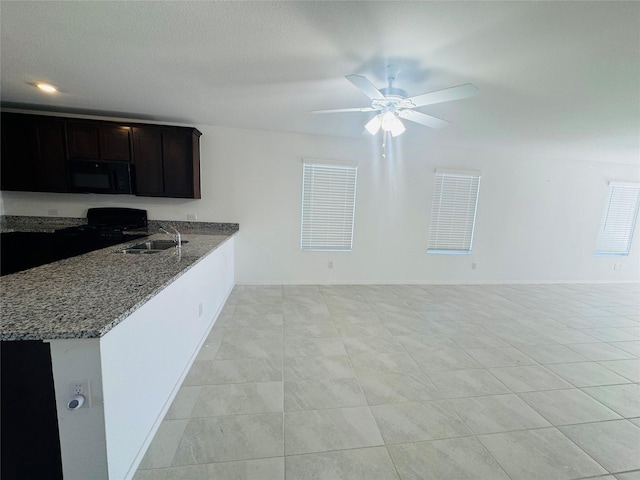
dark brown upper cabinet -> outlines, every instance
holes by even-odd
[[[138,195],[145,196],[160,196],[164,194],[164,181],[163,164],[162,141],[162,131],[154,128],[135,127],[133,130],[133,141],[135,160],[136,184],[136,191]]]
[[[176,127],[172,128],[152,127],[133,127],[133,140],[136,176],[136,190],[138,196],[153,196],[179,198],[201,198],[200,183],[199,138],[201,134],[198,130],[191,128]]]
[[[18,191],[67,192],[66,172],[65,125],[64,119],[55,117],[2,113],[2,136],[1,189]]]
[[[35,185],[34,164],[32,152],[33,135],[30,127],[30,123],[20,117],[9,114],[2,114],[1,163],[1,172],[0,181],[2,190],[28,191],[33,190]]]
[[[52,120],[44,117],[41,121],[36,121],[36,134],[37,138],[35,155],[37,185],[40,191],[53,192],[67,192],[67,186],[66,163],[65,140],[65,123],[61,120]]]
[[[135,195],[180,198],[201,199],[199,138],[201,134],[196,128],[132,123],[124,123],[73,118],[2,112],[2,133],[1,190],[57,192],[68,192],[67,179],[67,167],[70,161],[84,160],[98,162],[132,162],[136,188]]]
[[[93,122],[81,123],[70,120],[67,124],[67,134],[69,155],[69,159],[132,162],[131,148],[131,127],[126,125],[120,125],[101,122]]]

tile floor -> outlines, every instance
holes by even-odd
[[[638,285],[368,286],[284,286],[236,286],[140,465],[134,480],[271,479],[383,480],[438,479],[536,480],[565,479],[640,480],[640,319],[640,289]]]

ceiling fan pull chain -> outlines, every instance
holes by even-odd
[[[384,131],[382,137],[382,158],[385,159],[386,159],[386,149],[388,132]]]

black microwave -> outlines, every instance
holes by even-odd
[[[87,161],[78,160],[69,162],[68,178],[69,180],[69,188],[71,192],[88,193],[123,194],[133,194],[133,185],[134,185],[132,165],[128,163],[116,162]]]

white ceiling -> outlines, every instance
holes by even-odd
[[[401,71],[395,85],[413,95],[471,82],[480,89],[479,97],[420,108],[423,112],[453,121],[447,129],[437,131],[411,124],[402,141],[419,138],[474,151],[480,149],[556,157],[632,163],[638,162],[640,145],[640,2],[331,2],[327,1],[283,2],[168,2],[33,2],[1,0],[0,5],[1,27],[1,99],[3,106],[117,116],[170,122],[353,137],[360,137],[370,113],[311,115],[308,110],[367,106],[370,100],[343,77],[347,74],[362,74],[383,88],[385,64],[396,64]],[[61,93],[48,97],[30,84],[41,79],[59,86]]]

